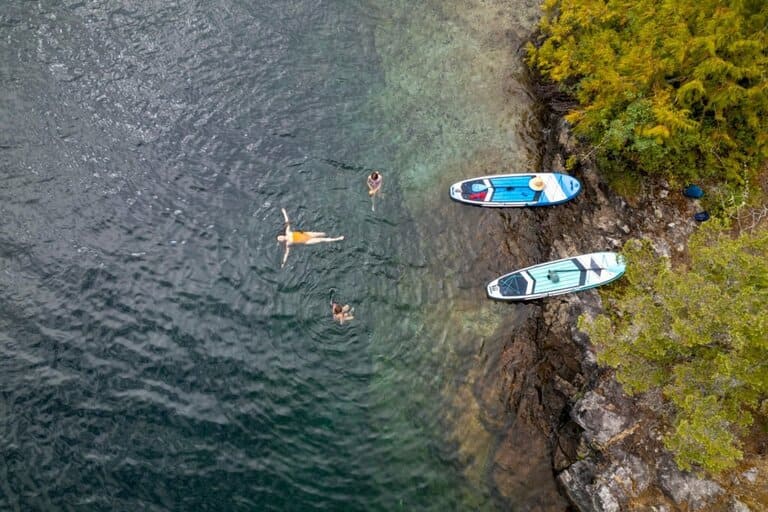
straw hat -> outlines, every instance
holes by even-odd
[[[541,191],[545,188],[545,184],[544,180],[540,177],[538,176],[534,176],[529,182],[529,186],[532,190],[537,191]]]

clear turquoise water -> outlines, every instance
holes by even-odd
[[[477,229],[490,214],[447,201],[447,184],[471,173],[537,165],[535,126],[513,42],[532,27],[536,6],[472,2],[322,1],[61,2],[54,7],[14,0],[0,14],[0,212],[0,326],[0,508],[10,510],[491,510],[506,506],[495,498],[487,478],[495,433],[480,423],[471,385],[485,366],[496,324],[511,310],[484,301],[483,281],[470,278],[480,251]],[[294,248],[284,270],[275,236],[283,226],[279,208],[285,206],[297,228],[346,235],[342,243]],[[354,322],[340,327],[331,321],[327,302],[332,292],[356,308]],[[384,194],[372,212],[364,177],[375,167],[385,175]]]

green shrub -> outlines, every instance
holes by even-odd
[[[675,410],[664,444],[674,452],[681,468],[700,468],[714,473],[732,467],[741,457],[740,438],[757,417],[765,424],[765,412],[761,408],[768,397],[768,269],[768,231],[746,232],[733,239],[729,227],[714,220],[702,226],[690,241],[690,265],[673,269],[667,261],[656,257],[648,242],[633,241],[625,246],[627,272],[621,286],[611,287],[604,295],[612,313],[593,318],[580,317],[579,325],[591,338],[598,350],[598,362],[615,368],[617,378],[630,394],[660,388]]]
[[[745,169],[756,172],[768,156],[768,16],[768,3],[763,0],[653,0],[646,2],[631,0],[545,0],[541,29],[543,36],[540,47],[529,46],[528,62],[576,97],[581,107],[565,116],[574,126],[574,131],[597,148],[599,165],[609,167],[611,172],[674,176],[684,180],[708,180],[742,183]]]

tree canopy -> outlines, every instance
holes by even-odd
[[[580,106],[566,116],[576,132],[598,148],[598,156],[603,167],[688,179],[703,178],[740,182],[759,168],[768,156],[768,3],[764,0],[590,0],[545,0],[541,29],[543,41],[539,47],[529,46],[529,62],[576,97]]]
[[[690,263],[684,268],[672,268],[666,260],[655,257],[648,242],[633,241],[625,246],[627,271],[622,284],[608,289],[605,298],[612,303],[611,315],[600,315],[592,320],[582,316],[579,326],[587,332],[598,349],[598,360],[615,368],[617,378],[631,394],[660,388],[674,409],[664,444],[675,454],[679,465],[684,469],[699,468],[715,473],[731,467],[742,457],[740,440],[756,419],[767,429],[768,401],[768,260],[768,230],[757,230],[734,237],[718,222],[712,221],[691,238]]]

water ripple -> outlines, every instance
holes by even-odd
[[[460,131],[464,118],[449,107],[467,95],[453,76],[438,74],[438,96],[415,106],[391,91],[424,92],[417,65],[409,75],[387,65],[430,62],[425,45],[446,56],[459,47],[425,37],[444,24],[409,26],[410,22],[442,16],[442,3],[288,1],[194,0],[186,2],[64,1],[55,5],[9,0],[0,14],[0,62],[5,63],[0,113],[0,289],[0,510],[302,510],[483,509],[491,500],[460,474],[455,453],[442,437],[446,383],[472,351],[457,343],[456,312],[465,292],[474,294],[478,235],[460,229],[455,208],[433,208],[437,192],[420,188],[416,171],[467,154],[479,136]],[[286,207],[296,228],[345,235],[345,241],[293,248],[285,269],[280,267],[282,248],[274,239],[284,226],[280,208]],[[387,183],[374,213],[364,187],[367,173],[383,168]],[[332,321],[329,304],[332,289],[335,299],[355,306],[355,320],[342,326]],[[481,232],[487,219],[475,210],[465,214]],[[375,99],[392,100],[382,111]],[[470,262],[457,263],[457,250]]]

